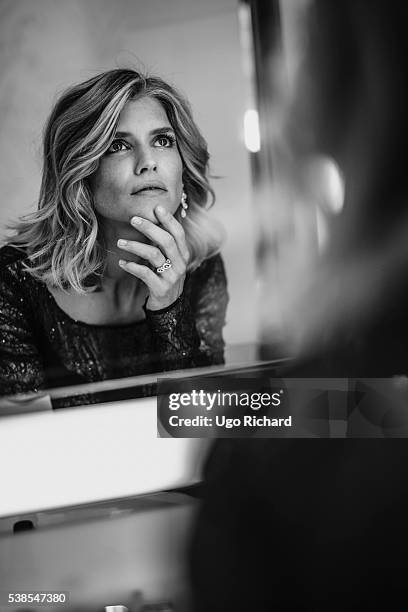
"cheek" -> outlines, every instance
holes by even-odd
[[[177,168],[177,171],[174,175],[174,189],[175,207],[177,208],[181,201],[181,199],[183,188],[183,184],[182,167],[180,164],[180,166],[181,167]]]
[[[124,182],[123,178],[117,170],[100,168],[95,175],[91,185],[94,196],[97,201],[103,199],[110,194],[118,194],[118,192],[122,191]]]
[[[176,161],[172,166],[168,168],[168,179],[167,177],[168,184],[171,190],[169,195],[170,197],[168,203],[169,210],[174,214],[177,210],[181,202],[181,199],[183,187],[183,166],[180,160],[180,163]]]
[[[178,159],[174,160],[174,164],[171,172],[173,179],[174,188],[177,195],[181,197],[183,180],[182,178],[183,172],[183,166],[180,156]]]

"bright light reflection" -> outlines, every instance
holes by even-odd
[[[251,152],[254,153],[258,152],[260,149],[260,139],[259,122],[258,111],[250,109],[245,112],[244,119],[244,139],[246,148]]]
[[[344,180],[338,166],[334,160],[327,158],[326,175],[325,177],[327,182],[328,202],[331,209],[334,214],[339,214],[343,208],[345,191]]]

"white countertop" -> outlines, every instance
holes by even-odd
[[[157,438],[156,411],[156,396],[102,404],[95,406],[27,414],[2,418],[0,425],[0,517],[142,494],[190,484],[199,481],[202,461],[209,441],[197,439]]]

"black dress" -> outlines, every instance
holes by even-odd
[[[146,311],[146,318],[136,323],[116,326],[88,324],[72,319],[58,305],[44,283],[37,280],[24,269],[25,255],[17,249],[8,246],[0,249],[0,394],[5,395],[62,385],[97,381],[118,377],[133,376],[159,371],[223,363],[224,344],[222,334],[228,299],[224,266],[221,257],[217,255],[205,261],[194,271],[186,276],[183,294],[171,306],[159,311]]]

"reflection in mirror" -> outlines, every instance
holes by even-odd
[[[48,389],[146,376],[163,371],[252,361],[255,354],[256,331],[254,246],[252,239],[249,160],[243,142],[242,127],[250,86],[242,74],[236,1],[226,0],[203,3],[177,0],[169,4],[161,0],[150,3],[120,1],[114,5],[91,0],[80,7],[73,3],[51,6],[44,0],[34,4],[9,6],[1,23],[1,37],[12,51],[3,64],[1,93],[4,164],[0,176],[7,206],[1,212],[0,395],[45,391],[46,401],[36,396],[37,410],[50,405]],[[77,404],[88,403],[86,396],[76,392]],[[34,152],[41,147],[39,133],[45,124],[41,155]],[[150,384],[134,384],[147,395]],[[209,210],[216,193],[216,214]],[[44,11],[48,19],[38,19]]]
[[[336,290],[337,275],[333,270],[323,278],[321,271],[328,252],[332,248],[334,230],[343,212],[345,193],[344,175],[332,151],[324,145],[332,126],[326,122],[320,108],[324,108],[327,92],[322,85],[321,100],[312,98],[314,72],[321,58],[309,58],[312,37],[307,29],[314,3],[310,0],[243,0],[243,6],[247,11],[252,24],[255,64],[254,70],[260,123],[261,141],[259,149],[253,153],[254,195],[256,202],[256,234],[257,238],[260,296],[259,328],[262,339],[260,355],[267,359],[284,355],[298,356],[302,352],[311,349],[308,337],[311,333],[319,337],[333,311],[343,307]],[[338,49],[338,58],[347,63],[343,48]],[[322,127],[319,139],[316,134],[316,124]],[[324,67],[318,73],[326,74]],[[327,289],[331,285],[332,297]]]

